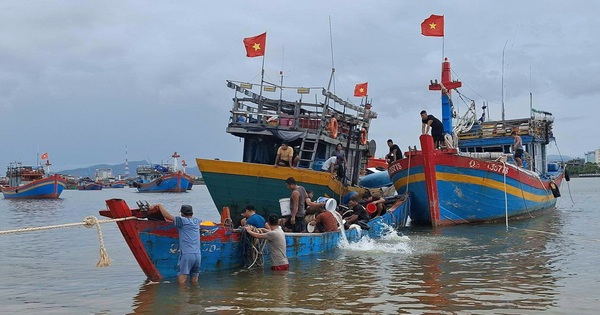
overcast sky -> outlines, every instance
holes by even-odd
[[[549,152],[577,157],[600,147],[598,120],[600,93],[600,44],[597,33],[600,1],[354,1],[1,1],[0,9],[0,165],[3,169],[12,161],[35,163],[37,155],[48,151],[54,170],[104,163],[116,164],[124,162],[127,145],[129,160],[167,161],[175,150],[192,166],[196,157],[241,161],[242,142],[225,132],[234,91],[226,87],[226,80],[260,82],[261,58],[247,58],[241,39],[267,32],[265,71],[267,80],[277,82],[280,69],[285,73],[285,84],[291,86],[327,86],[333,61],[336,70],[335,93],[357,105],[361,101],[352,94],[356,83],[369,82],[369,97],[379,118],[372,123],[369,138],[377,141],[377,157],[386,154],[385,139],[392,138],[405,151],[407,146],[417,145],[421,127],[419,112],[423,109],[441,118],[440,94],[428,90],[429,80],[440,78],[442,50],[452,63],[453,78],[463,81],[461,93],[477,102],[479,113],[483,101],[489,102],[491,119],[501,119],[503,48],[506,119],[529,116],[529,92],[533,93],[533,107],[555,114],[554,131],[558,147],[553,144]],[[420,35],[420,23],[432,14],[445,15],[445,39]],[[467,107],[454,93],[453,98],[458,111],[463,114]]]

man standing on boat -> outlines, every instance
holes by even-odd
[[[278,224],[278,217],[274,214],[270,214],[265,228],[259,230],[267,233],[259,233],[252,231],[251,227],[246,227],[247,233],[256,238],[268,240],[269,254],[272,263],[271,270],[289,270],[289,263],[286,254],[286,243],[284,233],[280,226]]]
[[[345,183],[346,171],[346,166],[347,162],[345,154],[343,147],[341,143],[338,143],[336,146],[335,157],[336,155],[336,163],[337,177],[340,182]]]
[[[389,152],[385,157],[388,164],[390,164],[397,160],[401,158],[402,154],[402,152],[398,146],[397,144],[394,144],[392,139],[387,139],[387,144],[389,148]]]
[[[161,203],[154,206],[158,207],[163,217],[168,220],[172,221],[174,225],[178,228],[179,234],[179,249],[180,251],[178,263],[178,284],[186,284],[188,274],[191,278],[191,284],[197,284],[199,275],[201,262],[200,245],[200,220],[193,217],[193,210],[191,205],[182,205],[180,210],[181,216],[174,216],[167,211]]]
[[[290,205],[291,215],[289,219],[285,223],[285,227],[289,229],[293,232],[302,232],[304,229],[304,218],[306,211],[306,199],[309,197],[304,187],[298,185],[293,177],[288,177],[285,182],[287,187],[292,191],[290,198]]]
[[[513,157],[518,167],[523,167],[522,158],[523,153],[524,153],[523,149],[522,140],[520,136],[513,130],[511,133],[511,137],[512,136],[514,140],[513,149]]]
[[[428,115],[426,111],[422,110],[420,113],[422,120],[422,135],[428,134],[431,128],[431,134],[433,138],[436,148],[440,148],[445,141],[443,131],[443,123],[438,119],[432,115]]]

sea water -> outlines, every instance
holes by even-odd
[[[404,313],[457,314],[595,314],[599,305],[600,277],[597,258],[600,251],[600,208],[600,178],[576,178],[561,187],[562,196],[555,211],[520,221],[509,222],[508,229],[503,223],[448,227],[435,229],[408,227],[377,240],[363,239],[332,252],[290,260],[290,272],[273,272],[268,269],[236,270],[201,275],[199,286],[179,286],[174,281],[149,283],[133,257],[115,223],[101,224],[105,247],[111,260],[111,266],[98,269],[99,243],[96,228],[65,228],[0,236],[0,314],[245,314],[400,314]],[[107,198],[123,198],[132,206],[140,199],[164,204],[175,215],[181,204],[190,203],[200,219],[218,221],[219,216],[205,186],[195,186],[191,192],[176,194],[140,194],[129,188],[94,191],[65,191],[59,200],[34,200],[28,201],[0,200],[0,230],[81,222],[86,216],[97,215]]]

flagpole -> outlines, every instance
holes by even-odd
[[[263,118],[262,113],[262,107],[263,101],[262,96],[264,80],[264,74],[265,56],[263,53],[262,58],[261,79],[260,91],[259,94],[258,113],[257,117],[260,124],[262,124],[263,123],[262,118]]]

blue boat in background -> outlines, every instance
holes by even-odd
[[[139,192],[145,193],[148,192],[185,192],[193,186],[192,177],[179,170],[178,160],[179,156],[176,151],[172,156],[173,160],[173,164],[161,164],[141,165],[136,168],[137,177],[133,184],[133,186],[137,188]]]
[[[47,176],[42,166],[32,167],[34,166],[26,166],[19,162],[9,164],[6,175],[9,184],[0,188],[5,199],[54,199],[58,198],[67,185],[67,180],[57,174]],[[48,162],[46,165],[49,166]]]
[[[159,281],[163,279],[173,278],[177,277],[178,245],[178,229],[170,222],[166,222],[158,210],[139,205],[139,209],[131,209],[123,199],[111,199],[105,201],[109,209],[99,211],[100,215],[110,218],[116,219],[120,218],[125,220],[117,222],[120,231],[141,268],[151,281]],[[372,238],[377,238],[403,226],[406,222],[408,198],[404,196],[397,199],[384,215],[371,220],[368,224],[369,230],[351,229],[342,234],[341,231],[320,233],[285,233],[287,246],[287,257],[291,258],[334,250],[344,238],[349,242],[355,242],[367,235]],[[226,215],[222,215],[221,223],[203,222],[201,238],[201,272],[211,272],[230,269],[243,268],[246,258],[243,252],[243,233],[241,229],[235,229],[230,226],[232,220]],[[222,213],[229,213],[225,209]]]
[[[101,182],[95,181],[88,177],[81,179],[78,184],[77,187],[78,190],[102,190],[104,185]]]

